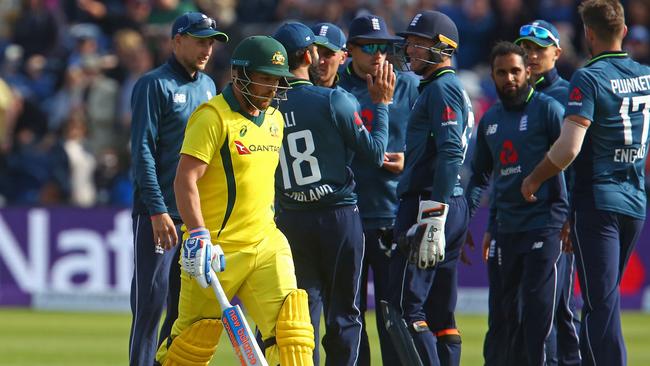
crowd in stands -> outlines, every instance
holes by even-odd
[[[164,62],[170,55],[170,24],[177,16],[187,11],[198,10],[212,17],[231,40],[226,45],[217,44],[207,71],[220,89],[230,78],[229,57],[233,47],[244,37],[253,34],[270,34],[285,20],[298,20],[309,25],[323,21],[335,23],[345,31],[353,18],[368,12],[382,16],[394,31],[404,30],[417,9],[435,9],[448,14],[457,24],[460,35],[460,51],[455,60],[461,78],[474,103],[477,122],[481,115],[496,99],[486,62],[490,48],[498,40],[515,40],[521,25],[538,18],[554,22],[561,34],[563,53],[557,65],[561,75],[567,79],[589,56],[582,39],[582,29],[575,0],[235,0],[2,0],[0,4],[0,206],[19,205],[63,204],[85,207],[100,205],[130,206],[132,190],[129,172],[130,98],[134,83],[143,73]],[[628,31],[624,46],[634,60],[650,63],[650,0],[625,0]]]

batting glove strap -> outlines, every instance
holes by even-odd
[[[420,202],[417,221],[407,232],[407,236],[411,250],[409,260],[421,269],[425,269],[433,267],[438,263],[444,260],[445,254],[445,233],[444,229],[449,205],[435,201],[424,200]]]

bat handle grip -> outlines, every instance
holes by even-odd
[[[220,305],[222,310],[228,308],[232,306],[228,300],[218,278],[214,271],[210,271],[211,279],[211,286],[214,291],[216,298]]]

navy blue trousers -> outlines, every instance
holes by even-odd
[[[319,328],[322,305],[326,329],[322,342],[326,355],[325,365],[341,366],[358,364],[362,327],[360,304],[360,292],[361,272],[364,252],[362,224],[356,204],[319,209],[298,211],[285,210],[278,215],[277,226],[286,236],[291,247],[295,266],[298,287],[307,291],[309,298],[310,314],[315,333],[315,339],[319,339]],[[319,365],[319,354],[314,351],[314,364]]]
[[[578,273],[584,303],[582,313],[582,321],[580,331],[580,348],[582,356],[582,366],[622,366],[627,364],[627,356],[621,326],[619,285],[627,263],[641,232],[644,220],[612,212],[599,210],[581,210],[573,212],[572,242],[577,261]]]
[[[575,271],[575,258],[573,254],[569,253],[562,253],[558,262],[558,301],[556,307],[554,329],[549,341],[555,341],[557,364],[561,366],[579,366],[581,362],[581,358],[579,348],[579,332],[580,323],[576,311],[576,307],[573,294]]]
[[[559,229],[539,229],[515,233],[497,233],[497,242],[500,249],[500,272],[502,288],[502,312],[505,317],[507,344],[505,365],[518,365],[541,366],[546,364],[546,356],[545,343],[552,329],[557,293],[557,262],[561,254]]]
[[[372,268],[374,288],[374,304],[376,310],[380,309],[380,300],[384,300],[389,301],[390,286],[389,277],[389,267],[390,259],[386,252],[391,246],[393,242],[393,226],[381,228],[364,229],[365,245],[365,251],[364,262],[362,271],[361,294],[361,310],[364,315],[367,308],[367,294],[368,272]],[[382,360],[390,359],[391,355],[396,355],[392,342],[384,324],[383,313],[380,311],[376,311],[376,324],[378,332]],[[365,316],[363,317],[363,328],[361,346],[361,353],[358,365],[365,366],[371,364],[370,353],[370,346],[366,329]]]
[[[154,365],[156,352],[161,342],[169,336],[172,326],[178,315],[178,306],[180,287],[180,268],[179,259],[182,234],[180,228],[180,224],[176,226],[179,242],[173,249],[159,254],[155,252],[152,224],[149,215],[138,215],[133,217],[134,247],[134,272],[131,288],[130,299],[132,314],[129,349],[129,364],[133,366]],[[160,320],[162,312],[166,307],[166,314],[165,318],[158,334]]]
[[[493,238],[490,243],[487,262],[487,270],[489,286],[488,315],[488,329],[485,336],[483,352],[485,362],[485,366],[501,366],[505,365],[506,359],[507,339],[506,316],[502,306],[503,298],[502,278],[500,273],[501,251],[495,238]]]
[[[406,322],[410,327],[414,322],[424,321],[428,324],[430,331],[420,332],[413,332],[414,341],[420,357],[425,365],[459,365],[460,361],[461,345],[458,340],[454,313],[457,299],[457,266],[461,248],[466,238],[469,219],[468,207],[464,197],[451,197],[445,228],[446,247],[445,260],[432,268],[424,270],[419,269],[416,265],[408,263],[407,256],[399,249],[391,260],[391,302],[401,311]],[[400,201],[395,228],[396,237],[406,232],[412,225],[416,223],[420,200],[427,196],[412,195],[403,197]],[[386,365],[400,365],[399,359],[383,360]]]

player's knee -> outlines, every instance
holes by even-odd
[[[275,353],[279,359],[280,365],[285,366],[293,365],[298,366],[304,366],[313,365],[314,333],[309,313],[307,293],[303,290],[293,290],[286,298],[280,310],[276,325],[276,334],[275,339],[264,341],[267,346],[267,357],[272,358],[271,355]]]
[[[158,360],[165,366],[203,366],[208,365],[213,356],[218,344],[221,333],[223,328],[220,321],[216,319],[204,319],[196,322],[181,332],[178,336],[174,338],[163,359]]]
[[[451,328],[449,329],[445,329],[435,332],[436,338],[438,343],[453,344],[462,344],[460,332],[455,328]]]

